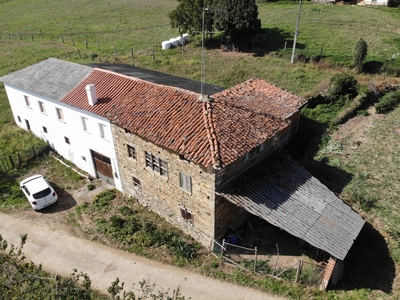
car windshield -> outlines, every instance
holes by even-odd
[[[45,197],[51,193],[51,189],[49,188],[47,188],[43,190],[32,195],[34,199],[39,199]]]

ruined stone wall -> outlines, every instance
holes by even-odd
[[[193,163],[180,159],[178,155],[166,149],[162,148],[131,133],[127,132],[122,128],[112,124],[112,130],[122,184],[122,191],[138,200],[142,204],[160,215],[172,224],[192,236],[206,246],[210,245],[210,237],[214,237],[214,228],[215,174]],[[168,176],[163,176],[146,165],[145,151],[167,162]],[[180,187],[179,171],[191,177],[191,183],[192,189],[190,193]],[[135,147],[136,159],[128,156],[128,145]],[[181,209],[185,210],[192,215],[192,219],[188,220],[183,217]],[[132,176],[140,181],[140,186],[134,184]]]

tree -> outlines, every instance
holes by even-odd
[[[360,39],[356,44],[354,51],[353,61],[356,68],[357,68],[358,72],[362,72],[363,62],[365,58],[367,55],[368,50],[368,46],[366,42],[362,39],[360,37]]]
[[[169,13],[169,17],[172,28],[178,28],[179,33],[192,33],[196,34],[201,32],[202,26],[202,20],[203,8],[207,7],[212,6],[214,0],[178,0],[179,4],[176,9]],[[207,17],[205,17],[205,29],[211,32],[213,29],[213,15],[211,11],[207,11]]]
[[[261,29],[261,22],[258,18],[258,7],[255,0],[178,0],[179,4],[176,9],[169,14],[169,18],[171,23],[172,28],[178,28],[180,33],[190,32],[191,33],[200,33],[202,28],[202,23],[203,9],[209,7],[210,9],[204,11],[205,15],[204,20],[205,30],[209,32],[215,27],[222,32],[225,41],[235,49],[243,50],[249,47],[251,43],[251,39],[254,34]]]
[[[215,27],[223,32],[223,35],[227,43],[231,45],[234,49],[243,50],[249,47],[251,43],[252,36],[261,29],[261,22],[258,18],[258,7],[256,4],[255,0],[219,0],[217,3],[218,12],[217,10],[214,17],[215,23]]]

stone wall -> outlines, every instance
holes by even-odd
[[[235,205],[224,198],[217,195],[215,206],[215,219],[216,217],[215,239],[220,242],[227,237],[226,234],[231,228],[231,226],[236,229],[242,225],[251,215],[244,209]]]
[[[179,155],[143,139],[113,124],[112,129],[122,185],[122,191],[138,200],[142,204],[162,216],[169,222],[192,236],[206,246],[210,244],[210,237],[214,237],[214,227],[215,175],[213,171],[207,170],[196,164],[180,159]],[[168,163],[168,172],[167,176],[162,175],[146,165],[145,151]],[[180,188],[179,171],[191,177],[192,192],[190,193]],[[135,147],[136,159],[128,156],[128,145]],[[193,218],[189,220],[185,220],[181,212],[181,208],[191,214]],[[140,181],[140,186],[134,186],[132,175]]]

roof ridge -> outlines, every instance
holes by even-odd
[[[203,103],[203,117],[207,133],[207,137],[210,145],[211,157],[212,162],[213,166],[216,170],[220,168],[222,164],[221,165],[220,151],[216,134],[214,123],[212,118],[213,108],[211,101],[208,101]]]

